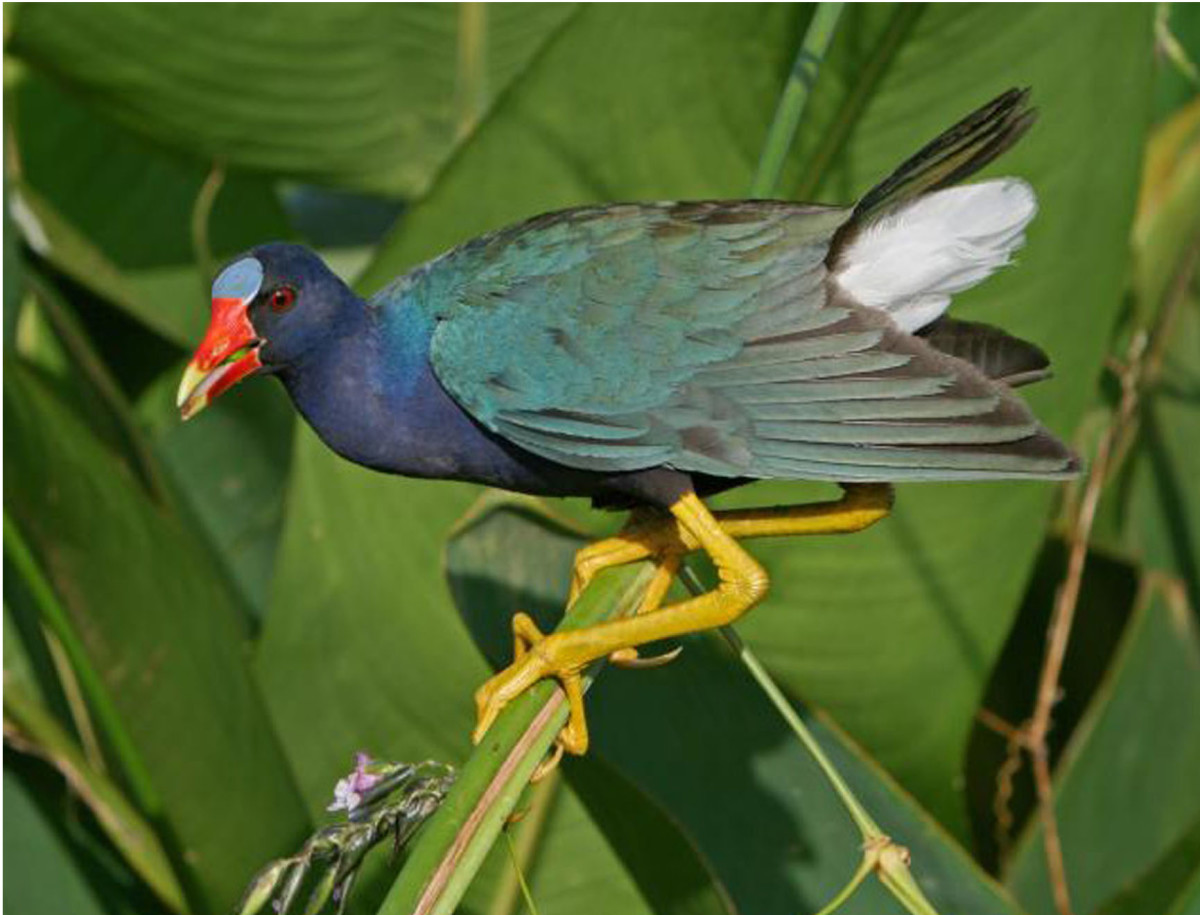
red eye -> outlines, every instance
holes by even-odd
[[[276,289],[270,294],[269,303],[272,310],[276,312],[282,312],[288,310],[294,304],[296,297],[296,292],[291,286],[283,286]]]

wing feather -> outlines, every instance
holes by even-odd
[[[439,261],[431,358],[434,371],[452,396],[480,422],[527,450],[568,466],[614,473],[665,465],[689,472],[740,477],[882,480],[1068,476],[1076,466],[1071,452],[1045,431],[1009,388],[968,363],[898,329],[886,314],[857,303],[827,275],[829,244],[849,211],[765,201],[725,203],[630,205],[562,211],[470,243]]]

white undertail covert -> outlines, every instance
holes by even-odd
[[[1018,178],[1004,178],[985,182],[955,186],[924,195],[892,211],[860,230],[842,254],[835,278],[860,304],[888,312],[903,331],[913,332],[937,319],[948,308],[952,295],[976,285],[1011,260],[1014,252],[1023,245],[1025,228],[1037,212],[1037,199],[1031,186]]]

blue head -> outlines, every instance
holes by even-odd
[[[302,364],[307,357],[319,351],[323,344],[355,324],[364,304],[315,254],[298,244],[272,243],[257,247],[233,259],[215,278],[212,289],[212,316],[209,329],[184,374],[177,399],[184,419],[202,410],[210,401],[245,377],[260,371],[274,371]]]

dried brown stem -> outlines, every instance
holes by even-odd
[[[1061,915],[1073,915],[1053,800],[1053,788],[1047,738],[1052,722],[1052,710],[1059,697],[1059,681],[1077,607],[1095,514],[1102,493],[1114,442],[1121,429],[1132,417],[1137,403],[1137,388],[1145,337],[1138,334],[1131,349],[1131,358],[1122,377],[1123,394],[1118,413],[1099,442],[1071,533],[1066,576],[1058,591],[1047,635],[1046,651],[1040,675],[1034,712],[1024,729],[1024,744],[1030,755],[1040,818],[1043,826],[1046,860],[1056,907]]]
[[[1157,380],[1172,327],[1200,258],[1200,239],[1186,252],[1151,332],[1140,331],[1133,336],[1124,362],[1109,366],[1120,377],[1122,394],[1115,414],[1098,443],[1082,495],[1070,527],[1067,572],[1058,591],[1047,633],[1045,655],[1040,673],[1034,710],[1028,721],[1017,730],[990,711],[982,710],[979,717],[986,726],[1006,737],[1008,744],[1007,758],[998,773],[994,804],[997,820],[997,836],[1000,847],[1005,847],[1012,818],[1008,808],[1013,780],[1020,767],[1022,748],[1030,755],[1050,883],[1059,915],[1073,915],[1060,835],[1054,809],[1052,773],[1047,737],[1052,726],[1052,713],[1060,692],[1060,678],[1080,594],[1096,510],[1112,470],[1129,450],[1130,438],[1136,429],[1142,393]]]

